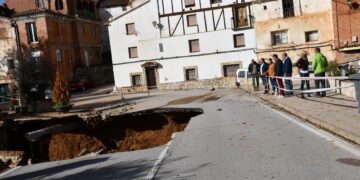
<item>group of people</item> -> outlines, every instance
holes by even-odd
[[[274,95],[279,98],[287,97],[294,95],[293,88],[293,84],[291,79],[293,72],[293,64],[291,59],[287,53],[283,53],[280,59],[277,54],[273,54],[271,58],[267,59],[261,58],[258,63],[253,59],[251,63],[248,68],[248,72],[252,78],[252,84],[255,90],[259,90],[259,79],[261,78],[265,90],[264,94],[270,94],[270,92]],[[312,62],[312,67],[314,71],[315,77],[325,77],[325,72],[328,65],[327,59],[321,52],[320,48],[315,48],[315,52],[314,58]],[[309,77],[309,62],[308,57],[309,53],[306,51],[302,51],[297,62],[295,64],[299,69],[300,77]],[[316,89],[325,88],[326,86],[325,79],[316,79],[315,82]],[[305,90],[305,84],[308,91],[310,89],[310,81],[306,79],[301,80],[301,91]],[[317,96],[323,97],[327,95],[325,90],[323,91],[316,91]],[[301,93],[301,97],[304,98],[304,93]],[[311,97],[310,93],[307,93],[308,97]],[[271,83],[272,92],[271,92],[270,85]]]

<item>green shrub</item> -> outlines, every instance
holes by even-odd
[[[338,67],[338,63],[337,65],[336,61],[333,61],[329,62],[329,64],[326,70],[327,74],[328,72],[330,76],[339,76],[341,75],[340,71]]]

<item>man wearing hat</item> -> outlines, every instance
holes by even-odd
[[[296,65],[299,69],[300,75],[300,77],[309,77],[309,62],[307,57],[309,53],[306,51],[304,50],[297,55],[300,57],[296,63]],[[301,91],[305,90],[304,89],[305,83],[308,91],[310,88],[310,81],[308,80],[301,80]],[[301,93],[301,97],[304,98],[304,93]],[[308,97],[310,97],[310,93],[308,93]]]

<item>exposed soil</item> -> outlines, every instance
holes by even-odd
[[[85,130],[77,132],[55,134],[51,136],[49,146],[49,160],[61,160],[73,158],[85,149],[89,152],[95,152],[103,149],[107,152],[116,152],[131,151],[155,147],[165,144],[171,139],[171,135],[175,132],[183,131],[192,117],[201,113],[197,112],[169,112],[167,113],[160,113],[132,115],[118,117],[114,118],[109,121],[95,122],[96,124],[89,125]]]
[[[176,105],[187,104],[199,101],[199,102],[203,103],[205,102],[218,100],[221,97],[217,95],[214,95],[214,93],[208,93],[206,94],[197,96],[193,96],[179,99],[172,101],[166,104],[169,105]]]
[[[221,98],[222,97],[218,96],[212,95],[213,96],[209,96],[201,100],[201,103],[203,103],[211,101],[215,101]]]
[[[0,160],[0,174],[3,170],[4,171],[9,168],[8,164],[7,166],[5,162],[4,164],[4,162]]]

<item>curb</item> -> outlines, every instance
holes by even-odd
[[[359,145],[360,143],[360,137],[359,137],[348,131],[330,124],[325,121],[307,114],[301,113],[296,109],[282,104],[275,101],[271,101],[264,97],[254,94],[253,95],[271,104],[281,108],[285,111],[302,119],[316,126],[321,129],[328,131],[340,137],[357,144]]]

